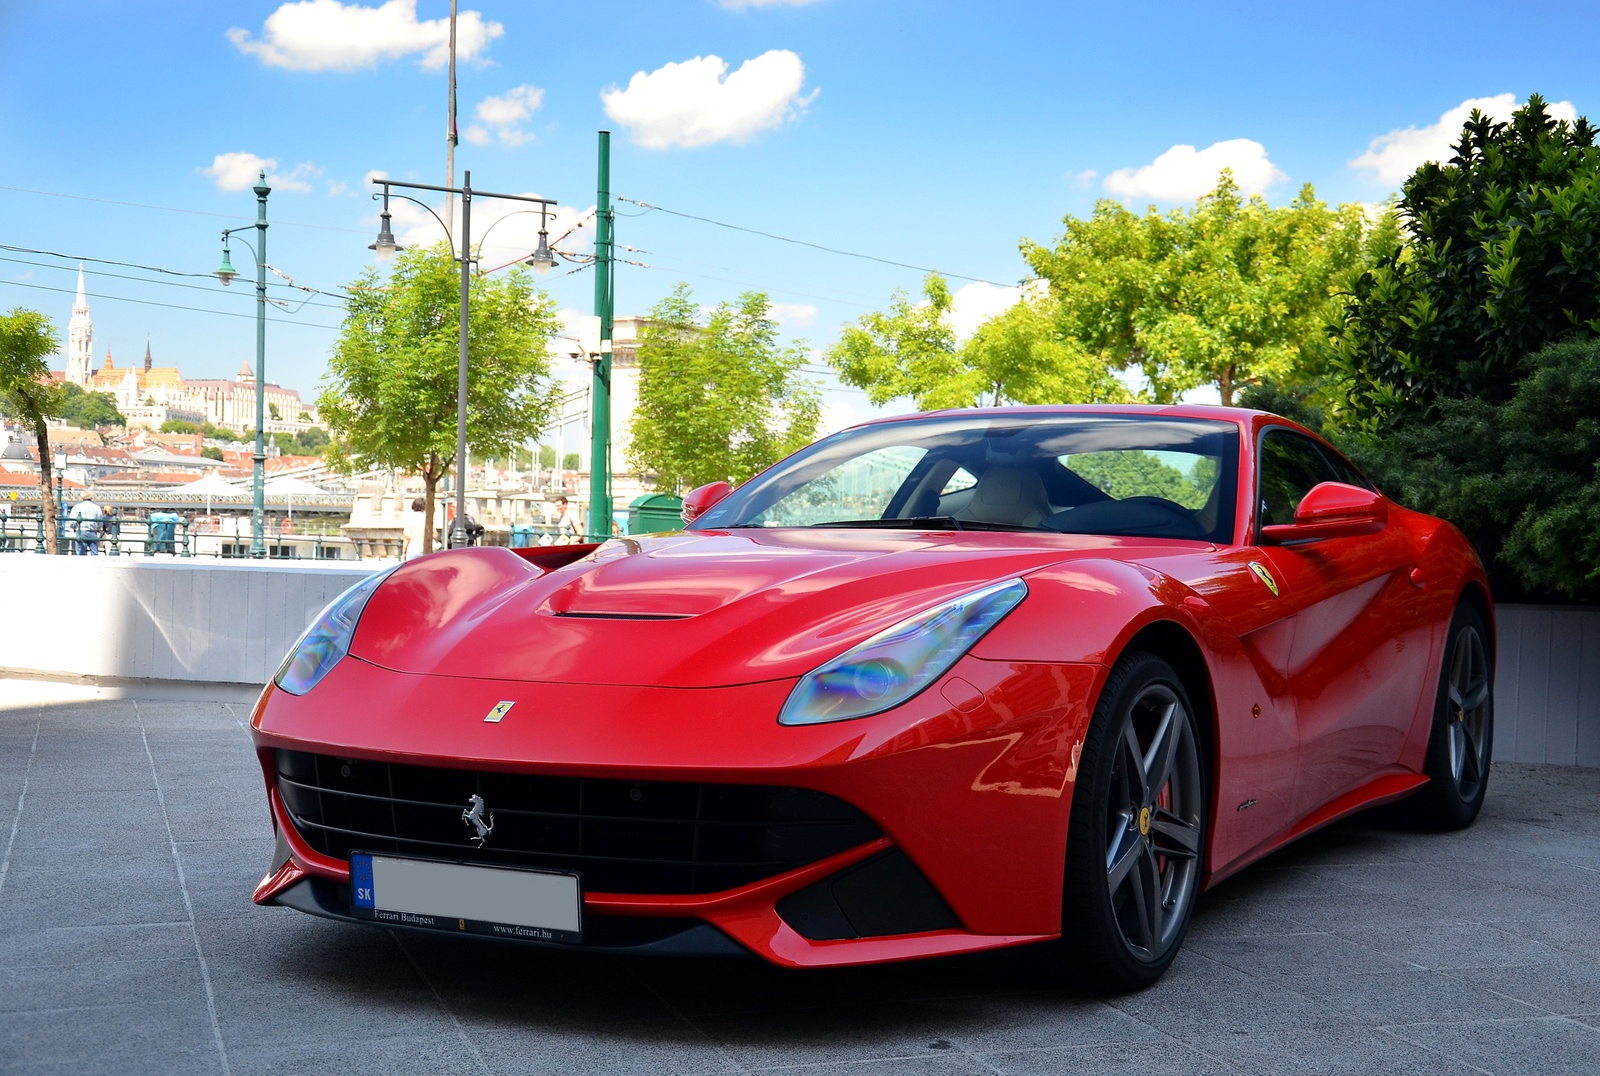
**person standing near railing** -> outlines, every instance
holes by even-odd
[[[104,513],[100,506],[94,502],[91,493],[85,492],[81,500],[69,511],[69,526],[75,529],[73,548],[76,555],[98,555],[102,524]]]
[[[0,497],[0,551],[9,551],[12,547],[12,540],[9,530],[11,521],[12,501],[16,497],[14,493],[4,497]]]

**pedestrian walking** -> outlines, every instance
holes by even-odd
[[[73,550],[76,555],[98,555],[104,514],[102,509],[93,499],[91,493],[85,492],[82,498],[69,512],[69,525],[73,530]]]
[[[556,499],[555,504],[557,511],[556,528],[557,540],[563,542],[575,540],[582,530],[581,522],[576,510],[564,495]]]
[[[403,524],[403,541],[401,553],[402,560],[422,555],[424,544],[424,536],[428,527],[424,498],[413,499]]]

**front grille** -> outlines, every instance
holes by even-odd
[[[876,839],[882,833],[863,813],[840,799],[812,790],[773,786],[619,780],[505,773],[404,765],[277,750],[277,787],[299,833],[315,851],[346,860],[352,849],[581,872],[586,891],[646,894],[714,893],[772,876]],[[482,797],[495,825],[482,849],[473,844],[474,828],[462,818],[472,794]]]

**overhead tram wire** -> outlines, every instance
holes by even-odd
[[[131,268],[154,273],[173,276],[208,279],[214,277],[215,273],[202,273],[174,270],[128,262],[82,255],[72,255],[46,250],[22,247],[0,243],[0,250],[48,256],[74,262],[87,262]],[[281,284],[275,281],[267,281],[268,287],[284,287],[345,300],[347,296],[297,283],[277,269],[269,265],[268,269],[287,282]],[[71,266],[51,266],[44,263],[21,262],[25,264],[38,265],[49,268],[71,269]],[[19,259],[0,259],[10,261],[22,261]],[[100,274],[112,277],[117,274]]]
[[[669,209],[649,203],[613,194],[614,200],[637,205],[648,211],[660,212],[713,225],[727,229],[756,235],[833,254],[866,260],[925,273],[937,273],[941,276],[1012,289],[1017,284],[1004,284],[986,279],[937,269],[918,266],[894,260],[826,246],[821,244],[720,221],[711,218]]]
[[[147,300],[98,293],[95,299],[114,301],[233,317],[254,319],[257,315]],[[75,295],[77,289],[61,288],[19,281],[0,279],[0,285],[19,287]],[[281,324],[338,331],[340,326],[326,325],[270,316],[267,320]]]
[[[203,291],[209,294],[220,294],[215,287],[164,280],[152,280],[147,278],[96,270],[93,275],[96,279],[105,278],[128,280],[140,283]],[[71,272],[73,267],[0,256],[0,262],[34,266],[54,270]],[[308,305],[324,309],[344,310],[344,307],[331,304],[314,303],[308,300],[299,304],[295,309],[300,309]],[[242,296],[253,301],[254,297],[245,292],[234,292],[229,294]],[[268,299],[277,304],[283,300]],[[273,286],[285,287],[287,285],[278,285],[268,282]]]

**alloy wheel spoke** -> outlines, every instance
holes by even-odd
[[[1108,856],[1108,884],[1110,892],[1114,894],[1126,879],[1129,873],[1139,861],[1143,853],[1143,842],[1135,830],[1124,828],[1117,843]]]
[[[1128,783],[1129,801],[1136,807],[1147,803],[1151,795],[1143,754],[1131,719],[1125,724],[1122,744],[1125,757],[1125,767]]]
[[[1201,840],[1199,827],[1164,813],[1151,822],[1152,839],[1159,842],[1156,850],[1159,854],[1175,858],[1195,858],[1198,854]]]
[[[1177,702],[1168,703],[1153,736],[1150,749],[1143,757],[1143,765],[1147,778],[1146,803],[1151,802],[1166,785],[1170,778],[1184,724],[1177,712]]]
[[[1488,699],[1490,688],[1487,677],[1480,677],[1467,687],[1458,703],[1460,709],[1470,714],[1483,706]]]
[[[1459,785],[1463,776],[1465,749],[1465,737],[1459,723],[1452,722],[1448,729],[1448,745],[1452,777]]]
[[[1138,876],[1138,889],[1141,894],[1140,907],[1141,913],[1141,944],[1153,953],[1157,950],[1162,931],[1162,924],[1164,907],[1161,892],[1161,876],[1152,851],[1146,844],[1142,849],[1143,854],[1140,858]]]
[[[1470,781],[1475,782],[1481,779],[1481,757],[1479,740],[1468,722],[1460,722],[1459,727],[1461,735],[1462,762],[1457,781]]]

